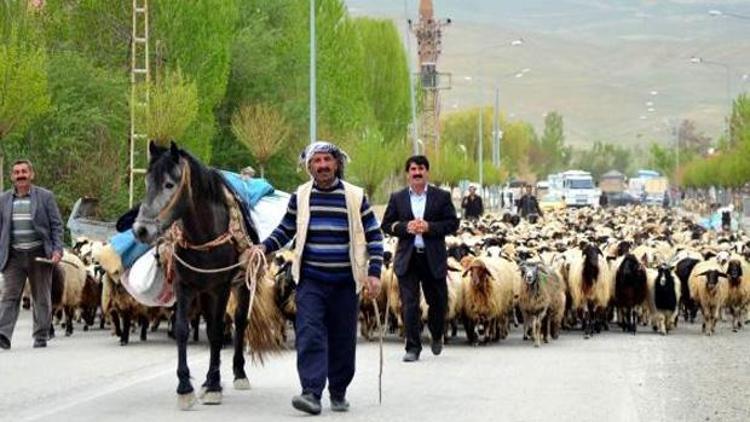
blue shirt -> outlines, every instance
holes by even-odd
[[[415,218],[419,219],[423,219],[426,205],[427,193],[427,186],[421,194],[417,194],[410,186],[409,190],[410,200],[412,212]],[[424,248],[424,240],[422,235],[416,234],[414,241],[414,246],[420,248]]]
[[[327,282],[347,282],[353,280],[349,253],[350,243],[347,207],[344,186],[340,180],[327,190],[313,185],[310,197],[310,217],[301,265],[301,278]],[[366,197],[363,197],[360,213],[369,255],[368,275],[379,278],[383,261],[382,231]],[[280,224],[263,243],[268,253],[278,250],[296,235],[297,200],[296,191],[290,199],[287,211]]]

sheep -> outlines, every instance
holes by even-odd
[[[131,326],[131,320],[136,319],[141,326],[140,341],[146,341],[148,324],[148,312],[147,308],[136,301],[127,291],[118,279],[113,278],[108,272],[103,278],[102,295],[102,311],[111,321],[113,325],[114,334],[120,338],[120,346],[128,345]]]
[[[445,332],[444,339],[446,343],[450,338],[456,337],[458,328],[457,321],[461,313],[459,306],[463,297],[462,286],[462,273],[464,269],[461,264],[451,257],[448,257],[448,272],[446,277],[447,289],[447,299]],[[448,332],[450,328],[450,337]]]
[[[389,319],[393,319],[393,325],[390,326],[395,330],[398,330],[400,337],[404,337],[403,306],[401,299],[399,283],[399,277],[395,274],[395,270],[392,266],[381,271],[382,288],[386,293],[386,299],[390,316]],[[419,304],[421,321],[426,321],[428,317],[428,306],[425,300],[424,293],[420,293],[420,300]]]
[[[727,295],[725,305],[732,316],[732,328],[735,333],[742,328],[744,319],[747,314],[748,308],[750,304],[750,267],[743,257],[737,255],[733,255],[728,262],[726,271],[728,278]]]
[[[646,269],[642,263],[638,260],[634,254],[628,253],[616,261],[614,266],[615,270],[614,285],[614,303],[618,310],[618,319],[623,330],[624,331],[628,330],[635,334],[637,330],[637,312],[646,302],[648,291],[648,286]]]
[[[672,262],[675,262],[675,272],[680,281],[681,289],[681,293],[680,300],[684,321],[693,323],[697,314],[698,306],[693,298],[689,281],[690,275],[695,266],[704,260],[700,254],[691,255],[679,253]]]
[[[661,335],[665,335],[674,328],[676,321],[679,316],[679,306],[682,289],[680,279],[667,264],[660,264],[656,270],[651,269],[647,269],[649,294],[648,302],[652,319],[652,325],[655,331],[658,331]]]
[[[524,338],[526,338],[527,329],[530,325],[535,347],[540,347],[542,339],[547,344],[549,335],[554,339],[558,338],[561,324],[565,309],[565,296],[564,287],[560,277],[553,271],[542,263],[534,261],[527,261],[520,265],[521,273],[523,282],[520,293],[519,304],[524,320]]]
[[[727,294],[727,287],[726,280],[721,279],[727,279],[727,275],[716,261],[712,259],[697,264],[693,269],[689,278],[690,290],[697,304],[700,306],[704,321],[702,325],[702,332],[708,336],[710,336],[715,333],[715,326],[718,319],[720,311],[724,305]]]
[[[58,300],[52,301],[52,315],[60,313],[64,316],[65,335],[70,336],[73,332],[73,321],[76,312],[81,304],[82,292],[86,283],[87,273],[83,262],[75,255],[68,250],[64,250],[61,261],[56,264],[53,273],[54,284],[62,285],[62,290]],[[51,334],[55,331],[51,326]]]
[[[589,339],[595,331],[599,331],[599,324],[595,323],[597,315],[602,315],[610,301],[611,291],[611,284],[609,267],[605,258],[600,250],[594,244],[585,244],[581,249],[580,253],[573,254],[568,268],[567,273],[572,304],[572,309],[580,313],[583,321],[584,338]]]
[[[480,257],[475,259],[463,274],[461,302],[459,306],[463,313],[464,324],[468,341],[474,345],[479,344],[480,336],[483,343],[499,340],[507,326],[507,315],[512,310],[513,302],[513,288],[514,278],[520,278],[516,264],[501,258]]]

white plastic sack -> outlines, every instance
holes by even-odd
[[[132,267],[125,271],[121,278],[121,282],[128,292],[140,303],[147,306],[153,306],[168,307],[173,305],[175,301],[173,286],[166,282],[165,274],[162,267],[158,265],[154,247],[136,260]]]
[[[264,196],[260,200],[255,206],[251,208],[251,218],[261,240],[265,240],[280,223],[287,210],[290,194],[276,189],[273,194]]]

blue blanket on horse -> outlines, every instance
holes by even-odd
[[[274,188],[269,182],[264,179],[258,178],[244,178],[238,174],[226,171],[221,171],[227,186],[238,200],[241,205],[244,220],[249,233],[257,233],[253,226],[250,214],[251,209],[265,196],[274,194]],[[115,251],[121,258],[123,266],[126,269],[132,266],[136,260],[147,252],[152,246],[141,243],[136,239],[132,230],[127,230],[114,236],[110,239],[110,243]],[[257,243],[259,240],[256,235],[253,241]]]

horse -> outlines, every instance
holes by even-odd
[[[176,311],[174,329],[178,351],[177,385],[178,405],[183,410],[189,410],[197,401],[190,379],[190,373],[187,363],[187,345],[189,334],[189,307],[198,296],[206,322],[210,349],[209,368],[199,396],[203,404],[221,404],[222,388],[220,380],[220,357],[224,336],[224,315],[232,288],[238,303],[233,317],[235,325],[233,367],[234,389],[247,390],[250,386],[244,367],[244,337],[248,322],[250,291],[244,283],[233,283],[239,273],[237,266],[240,255],[229,233],[230,215],[224,179],[218,171],[205,166],[173,142],[168,149],[149,142],[150,157],[146,178],[146,192],[133,227],[134,234],[140,242],[151,244],[176,225],[181,233],[180,240],[174,241],[173,260]],[[258,243],[258,235],[254,228],[249,227],[248,234],[253,243]]]

